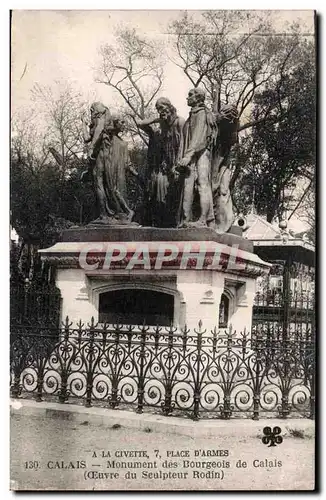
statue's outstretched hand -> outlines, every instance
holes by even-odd
[[[137,118],[135,119],[137,126],[141,128],[141,127],[151,125],[156,123],[160,123],[160,121],[161,121],[159,117],[149,117],[151,118],[139,119]]]

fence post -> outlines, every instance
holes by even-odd
[[[224,385],[224,402],[223,406],[221,410],[221,414],[222,418],[226,419],[230,419],[232,413],[231,406],[231,401],[230,374],[230,370],[232,366],[232,326],[231,324],[227,336],[227,349],[225,361],[226,381]]]
[[[289,377],[290,363],[291,357],[289,351],[290,347],[288,341],[283,340],[281,345],[281,349],[283,350],[282,356],[284,365],[283,380],[282,387],[283,385],[282,394],[282,399],[280,413],[281,418],[286,419],[290,412],[289,401]]]
[[[163,414],[168,415],[172,412],[172,381],[171,376],[172,360],[173,356],[172,352],[173,344],[173,329],[171,324],[168,334],[168,353],[167,357],[168,369],[165,391],[165,399],[163,407]]]
[[[259,420],[259,414],[260,392],[260,374],[262,366],[262,342],[259,336],[256,340],[256,365],[255,374],[254,387],[253,404],[254,402],[253,411],[253,420]],[[251,353],[248,358],[248,364],[250,363],[250,359],[252,355]]]
[[[200,378],[200,365],[201,359],[202,337],[202,330],[201,332],[202,323],[203,322],[199,321],[199,327],[198,331],[194,330],[195,333],[197,333],[197,344],[196,367],[196,377],[194,385],[194,401],[193,420],[199,421],[200,393],[200,385],[201,387]]]
[[[86,383],[86,400],[85,407],[91,407],[92,394],[93,384],[93,368],[94,346],[94,340],[95,330],[94,317],[92,317],[89,331],[90,338],[88,355],[84,357],[87,362],[87,357],[89,358],[89,362],[88,367],[86,363],[87,370]]]
[[[109,406],[113,409],[117,407],[118,405],[118,380],[117,369],[119,357],[118,353],[119,349],[119,345],[120,339],[119,334],[120,330],[119,329],[119,325],[116,325],[115,336],[115,342],[114,353],[112,357],[113,372],[112,375],[112,389],[111,394],[109,398]]]
[[[309,418],[312,419],[316,418],[315,417],[315,380],[314,373],[312,375],[311,384],[311,388],[310,407],[310,414]]]
[[[141,332],[140,354],[139,359],[140,364],[139,377],[137,394],[138,396],[138,404],[136,412],[138,413],[142,413],[143,409],[144,388],[145,382],[144,376],[145,354],[146,329],[144,325],[141,331]]]
[[[68,397],[67,385],[68,375],[67,371],[66,360],[64,360],[61,376],[61,388],[59,394],[59,401],[60,403],[64,403],[67,401]],[[63,352],[66,353],[68,352],[69,332],[69,328],[72,324],[69,324],[69,319],[67,315],[64,327],[64,337],[63,342],[64,346],[63,348]],[[60,341],[58,348],[60,350],[62,346]]]
[[[288,338],[289,320],[290,316],[291,294],[290,282],[291,278],[291,273],[292,259],[289,255],[284,264],[283,277],[283,288],[282,292],[283,296],[283,326],[282,339],[286,342]]]
[[[46,358],[45,360],[44,358],[40,360],[38,373],[37,376],[37,389],[35,401],[40,402],[42,401],[43,386],[44,378],[44,369],[46,362]]]

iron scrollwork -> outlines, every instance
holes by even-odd
[[[83,402],[86,406],[97,405],[113,408],[129,408],[138,411],[159,411],[166,415],[187,415],[196,420],[200,418],[220,418],[227,419],[240,416],[247,416],[255,419],[268,416],[303,416],[314,417],[314,337],[310,331],[298,331],[287,339],[267,328],[260,327],[248,332],[223,331],[216,329],[210,332],[203,331],[201,323],[196,330],[159,327],[96,324],[93,319],[87,324],[80,323],[73,325],[68,319],[55,333],[43,324],[26,325],[20,324],[12,325],[11,344],[11,392],[14,397],[33,397],[37,400],[50,399],[63,403]]]

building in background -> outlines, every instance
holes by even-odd
[[[308,239],[304,233],[297,234],[287,228],[287,221],[281,221],[278,227],[269,223],[262,217],[254,213],[250,213],[245,217],[238,217],[237,224],[243,228],[243,237],[252,241],[254,245],[254,252],[262,259],[273,264],[268,276],[257,278],[257,289],[253,314],[253,327],[260,329],[268,328],[273,330],[275,334],[284,338],[294,335],[311,335],[314,329],[315,285],[315,247]]]

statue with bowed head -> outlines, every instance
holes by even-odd
[[[149,201],[148,211],[151,215],[149,223],[154,226],[159,227],[175,227],[177,223],[177,217],[180,195],[180,184],[175,176],[175,168],[180,158],[182,146],[184,119],[177,114],[177,111],[169,99],[162,97],[157,100],[155,107],[159,116],[142,120],[137,122],[138,127],[146,133],[149,139],[147,159],[148,166],[147,173],[147,179],[149,195]]]
[[[84,115],[82,118],[84,138],[89,165],[88,170],[82,174],[82,181],[92,180],[99,208],[99,217],[91,224],[120,225],[138,225],[131,222],[134,214],[133,210],[130,209],[127,199],[126,180],[126,170],[131,169],[134,174],[138,175],[130,166],[127,143],[120,137],[125,128],[124,120],[117,116],[112,116],[108,108],[99,102],[94,102],[91,107],[91,121],[89,127]]]

